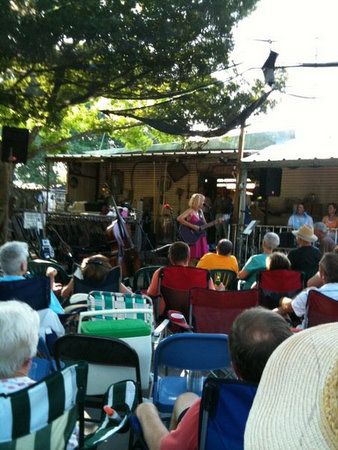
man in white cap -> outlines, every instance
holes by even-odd
[[[338,446],[338,347],[337,343],[338,329],[338,323],[330,323],[310,328],[296,334],[282,343],[273,353],[264,370],[246,425],[244,443],[244,450],[279,450],[283,449],[326,450],[336,450]]]
[[[312,243],[316,242],[318,238],[314,233],[313,228],[307,225],[303,225],[297,230],[292,231],[293,235],[296,237],[297,241],[298,248],[291,250],[288,256],[291,263],[291,269],[296,270],[303,272],[305,277],[305,282],[310,278],[318,271],[318,267],[319,261],[321,256],[319,250],[312,245]]]

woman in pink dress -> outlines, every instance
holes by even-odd
[[[191,196],[189,203],[189,208],[177,217],[177,219],[180,224],[192,229],[194,231],[199,231],[201,225],[206,223],[202,208],[205,198],[202,194],[196,193]],[[204,254],[208,252],[208,246],[206,236],[204,233],[199,238],[194,244],[190,244],[190,258],[192,262],[195,262],[201,258]]]

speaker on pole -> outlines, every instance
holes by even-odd
[[[5,162],[20,163],[26,163],[27,159],[27,155],[29,139],[29,133],[28,129],[11,127],[7,126],[2,126],[2,131],[1,161]]]
[[[282,168],[261,168],[260,171],[259,180],[260,186],[259,191],[260,195],[264,198],[271,196],[275,196],[276,197],[280,196],[281,187],[282,173]]]

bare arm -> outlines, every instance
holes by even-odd
[[[307,281],[307,287],[320,287],[324,284],[322,279],[318,271],[316,274]]]
[[[198,231],[199,229],[199,227],[198,226],[191,223],[187,220],[193,213],[195,211],[191,208],[189,208],[186,210],[181,214],[177,217],[177,221],[181,224],[194,230],[194,231]]]
[[[246,280],[244,279],[248,278],[249,274],[249,272],[243,269],[238,273],[237,278],[239,278],[241,280]]]
[[[74,282],[73,278],[72,278],[67,285],[62,288],[61,295],[63,298],[67,298],[71,296],[74,290]]]
[[[276,312],[280,313],[282,315],[286,315],[293,312],[292,303],[292,299],[287,297],[283,297],[280,301],[280,305],[277,309]]]
[[[160,450],[160,445],[161,439],[169,433],[168,429],[164,426],[160,418],[156,408],[152,403],[143,403],[138,406],[136,410],[136,414],[140,422],[145,440],[150,450]]]

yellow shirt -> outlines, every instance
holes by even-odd
[[[201,268],[209,270],[216,269],[222,269],[231,270],[237,273],[239,272],[238,263],[236,257],[232,255],[226,256],[215,253],[208,253],[202,256],[197,265],[197,268]]]

